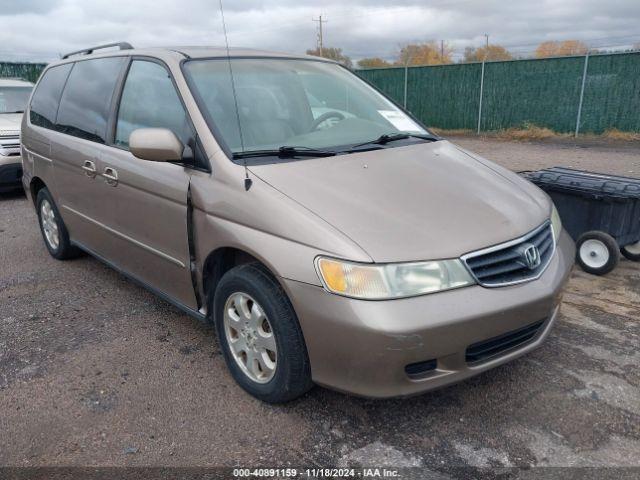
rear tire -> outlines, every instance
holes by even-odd
[[[82,251],[70,244],[69,235],[67,229],[48,189],[45,187],[39,190],[36,197],[36,205],[40,228],[45,245],[51,256],[59,260],[74,258],[80,255]]]
[[[618,265],[620,258],[620,250],[614,238],[608,234],[600,231],[592,231],[582,234],[576,243],[576,251],[577,261],[583,270],[588,273],[596,275],[604,275],[612,271]]]
[[[296,314],[285,292],[267,269],[257,263],[239,265],[226,272],[216,287],[213,305],[216,332],[226,364],[237,383],[247,392],[260,400],[270,403],[283,403],[301,396],[313,386],[307,350]]]
[[[640,262],[640,241],[633,244],[622,247],[621,252],[626,258],[632,261],[636,262]]]

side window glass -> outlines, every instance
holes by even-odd
[[[119,108],[116,129],[115,144],[124,148],[128,148],[130,134],[135,130],[141,128],[166,128],[172,130],[185,146],[192,135],[192,131],[182,104],[167,70],[162,66],[154,62],[139,60],[134,60],[131,65],[123,90]]]
[[[105,143],[112,96],[125,59],[124,57],[111,57],[98,59],[78,61],[70,74],[60,102],[56,129],[64,133],[88,140],[100,143]]]
[[[50,68],[45,72],[36,89],[32,98],[30,109],[30,120],[32,124],[42,127],[52,129],[54,128],[61,94],[68,76],[74,64],[70,63]]]

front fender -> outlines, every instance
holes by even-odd
[[[248,191],[244,189],[243,175],[233,177],[226,182],[204,172],[195,172],[191,181],[193,212],[193,222],[197,268],[201,279],[205,260],[211,252],[223,247],[232,247],[248,253],[262,262],[278,277],[320,286],[320,282],[314,267],[314,258],[321,254],[363,262],[372,262],[371,258],[354,242],[315,214],[254,176],[252,186]]]

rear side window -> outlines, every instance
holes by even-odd
[[[136,129],[143,128],[166,128],[172,130],[185,146],[193,134],[183,106],[167,70],[161,65],[149,61],[137,60],[132,62],[122,93],[118,114],[115,139],[115,144],[121,147],[128,148],[130,134]]]
[[[125,57],[112,57],[99,59],[80,61],[76,63],[70,75],[63,93],[58,113],[56,130],[67,134],[99,143],[105,143],[107,131],[107,125],[112,97],[120,72],[125,61]]]
[[[68,76],[73,64],[63,64],[49,69],[45,72],[36,89],[32,98],[30,109],[30,120],[32,124],[53,130],[61,94]]]

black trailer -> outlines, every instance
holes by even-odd
[[[576,242],[577,252],[577,261],[585,271],[599,275],[606,274],[615,268],[620,258],[620,252],[631,261],[640,261],[640,179],[589,172],[560,167],[554,167],[533,172],[520,172],[523,176],[548,193],[554,202],[558,210],[564,227]]]

